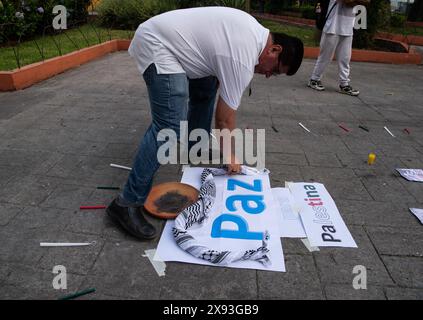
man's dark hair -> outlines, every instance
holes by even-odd
[[[282,46],[282,51],[279,55],[279,63],[283,66],[289,66],[288,70],[286,74],[290,76],[295,74],[301,65],[303,59],[304,53],[304,49],[303,42],[299,39],[295,37],[292,37],[283,33],[272,33],[273,40],[273,44],[277,44]]]

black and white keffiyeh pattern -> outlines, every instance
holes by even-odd
[[[269,250],[267,246],[269,234],[266,230],[262,245],[260,248],[243,251],[221,251],[213,250],[200,244],[196,239],[189,234],[189,228],[196,223],[202,224],[208,217],[210,211],[214,204],[216,196],[216,185],[213,176],[222,175],[226,174],[226,170],[222,169],[213,169],[205,168],[201,175],[201,186],[197,202],[194,203],[186,208],[179,214],[175,220],[175,225],[173,229],[173,233],[176,243],[185,251],[198,258],[220,265],[226,265],[236,261],[251,260],[257,261],[266,266],[270,265],[270,260],[267,254]]]

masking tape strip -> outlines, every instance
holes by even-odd
[[[309,251],[310,252],[320,251],[321,250],[317,247],[314,247],[310,245],[308,238],[301,238],[301,240],[305,246]]]
[[[158,257],[157,256],[155,261],[154,258],[154,257],[156,253],[156,249],[148,249],[150,250],[145,250],[145,254],[141,256],[146,257],[148,257],[155,270],[160,277],[165,275],[166,264],[161,259],[160,261]]]
[[[191,167],[190,166],[190,165],[182,165],[182,172],[186,171],[184,170]]]

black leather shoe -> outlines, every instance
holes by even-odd
[[[153,225],[148,222],[144,216],[140,207],[122,207],[117,204],[115,198],[106,210],[108,216],[112,218],[116,222],[120,225],[129,233],[133,236],[140,239],[153,239],[156,235],[156,230]]]

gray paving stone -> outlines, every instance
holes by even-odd
[[[166,271],[166,275],[163,279],[160,292],[160,299],[244,299],[249,300],[257,298],[256,270],[226,268],[222,268],[210,266],[190,265],[188,269],[187,264],[171,262],[167,264]]]
[[[4,226],[8,224],[11,220],[23,210],[23,207],[21,207],[13,205],[8,204],[0,203],[0,226]]]
[[[98,257],[85,282],[91,287],[96,287],[100,293],[121,296],[128,296],[141,299],[158,299],[163,280],[158,276],[153,267],[147,258],[142,256],[145,250],[155,248],[151,242],[130,241],[120,242],[107,242]]]
[[[261,271],[257,271],[258,281],[258,289],[259,299],[270,299],[274,298],[281,299],[323,299],[325,298],[322,291],[317,270],[312,256],[296,255],[285,255],[286,273],[280,273]]]
[[[9,167],[0,167],[0,187],[2,187],[6,185],[15,175],[15,172]]]
[[[329,114],[331,119],[338,122],[339,121],[343,122],[348,121],[355,120],[355,119],[354,115],[350,112],[349,108],[346,108],[339,105],[328,105],[324,107],[324,112],[328,113]]]
[[[423,289],[423,263],[420,257],[391,256],[386,256],[382,255],[382,258],[386,266],[393,278],[396,284],[403,287],[416,288]]]
[[[96,294],[89,298],[99,299],[98,294],[115,297],[121,297],[125,300],[137,299],[138,300],[159,300],[160,284],[156,283],[154,278],[144,276],[140,274],[136,276],[131,276],[123,273],[118,267],[115,272],[108,274],[104,274],[100,276],[92,275],[85,277],[81,286],[83,288],[96,288]]]
[[[299,168],[297,166],[279,165],[274,165],[270,164],[266,167],[271,171],[270,176],[271,186],[274,187],[285,187],[285,182],[288,181],[303,181],[303,178]]]
[[[122,170],[110,167],[111,162],[112,164],[113,158],[107,158],[92,156],[65,156],[48,172],[48,176],[65,178],[69,181],[71,181],[75,184],[80,185],[110,185],[123,174]]]
[[[405,229],[418,229],[419,225],[415,223],[414,219],[408,212],[408,206],[389,202],[366,201],[340,200],[335,202],[336,203],[342,217],[347,224],[367,226],[388,226]]]
[[[355,266],[360,265],[366,267],[367,279],[367,285],[392,285],[393,282],[383,263],[379,257],[368,237],[365,232],[361,227],[357,227],[349,226],[349,230],[357,244],[358,248],[320,248],[320,251],[313,253],[322,282],[328,284],[347,284],[352,286],[353,280],[355,275],[352,273]]]
[[[360,123],[366,127],[366,122],[370,120],[384,121],[385,119],[381,113],[375,108],[370,106],[364,105],[363,105],[359,108],[352,108],[349,110]]]
[[[279,138],[267,138],[266,136],[266,153],[279,152],[287,153],[292,154],[304,154],[304,152],[300,144],[283,137]]]
[[[354,289],[352,285],[335,284],[325,285],[324,291],[325,289],[325,294],[328,300],[387,300],[385,295],[382,287],[371,285],[364,289]]]
[[[3,264],[0,267],[0,283],[2,283],[5,278],[12,272],[12,268],[9,265]]]
[[[292,106],[292,111],[293,109],[295,119],[299,121],[310,120],[315,120],[317,115],[319,115],[319,120],[331,120],[333,117],[332,111],[336,113],[335,109],[331,106],[325,105],[320,105],[316,103],[312,105],[296,105]],[[348,111],[345,112],[348,114]]]
[[[18,184],[17,189],[18,189],[17,194],[9,196],[7,201],[12,203],[35,206],[38,205],[42,202],[56,189],[57,185],[52,183],[46,182],[48,183],[38,181],[38,177],[35,177],[36,181],[31,182],[23,184]]]
[[[405,256],[423,257],[423,236],[420,230],[416,229],[412,230],[408,228],[388,227],[365,227],[373,243],[377,249],[379,254],[386,255]]]
[[[142,276],[143,277],[158,277],[148,258],[141,256],[145,254],[144,250],[154,249],[155,247],[153,242],[145,241],[117,241],[113,240],[111,241],[107,241],[104,246],[90,272],[90,275],[94,275],[98,276],[108,274],[125,274],[132,277]],[[118,261],[125,261],[125,264],[121,265],[117,271],[115,263]]]
[[[353,153],[367,156],[368,154],[372,152],[378,155],[383,154],[382,149],[379,145],[375,144],[369,139],[357,139],[350,136],[345,135],[340,137],[347,147],[347,151],[340,151],[335,149],[338,156],[342,157],[345,154]],[[366,156],[365,161],[368,161]]]
[[[406,169],[407,168],[423,168],[423,160],[420,158],[422,157],[414,157],[416,158],[410,157],[402,157],[400,158]]]
[[[136,153],[137,149],[138,146],[133,144],[117,143],[107,143],[95,152],[95,155],[99,157],[105,157],[117,159],[122,159],[122,161],[131,162],[134,157]]]
[[[11,221],[7,227],[8,230],[17,230],[22,229],[26,230],[37,229],[48,229],[50,232],[63,230],[68,224],[70,220],[71,210],[67,210],[51,208],[27,207],[21,212]]]
[[[408,191],[408,193],[412,195],[416,200],[417,201],[423,202],[423,183],[417,182],[411,182],[403,178],[400,178],[399,181],[402,186]]]
[[[353,170],[345,168],[334,168],[312,167],[301,167],[301,172],[306,182],[307,181],[318,182],[324,184],[327,190],[336,201],[341,199],[344,200],[372,200],[366,189],[358,177],[355,175]]]
[[[400,203],[416,201],[416,199],[406,190],[395,176],[387,176],[377,175],[371,170],[363,170],[355,169],[354,171],[360,178],[366,189],[376,201],[383,201]]]
[[[316,153],[306,152],[306,157],[311,167],[341,167],[341,165],[336,155],[337,154],[320,153]]]
[[[331,154],[348,152],[348,148],[341,139],[340,137],[334,136],[306,136],[308,137],[299,141],[301,146],[305,152],[324,153],[329,153]]]
[[[39,205],[42,207],[56,208],[67,209],[78,209],[82,205],[98,205],[85,202],[89,197],[93,190],[92,188],[82,187],[75,185],[60,185],[53,191],[48,198]]]
[[[0,238],[2,245],[0,248],[0,260],[3,263],[13,262],[11,263],[21,263],[31,265],[35,265],[42,257],[45,252],[44,248],[41,248],[39,244],[46,241],[55,240],[56,232],[51,230],[47,227],[31,229],[13,229],[8,226],[4,227],[1,227]]]
[[[413,147],[402,144],[385,144],[387,145],[378,144],[378,146],[385,155],[392,156],[396,156],[400,155],[401,156],[418,157],[420,156],[419,152]]]
[[[266,164],[268,165],[272,164],[279,165],[308,165],[307,159],[306,158],[304,154],[300,154],[278,153],[272,153],[268,152],[267,154],[266,152]]]
[[[57,299],[65,295],[75,292],[78,288],[82,280],[82,276],[75,275],[69,272],[66,273],[67,277],[67,289],[54,289],[53,284],[53,279],[58,275],[53,273],[53,267],[48,271],[26,266],[17,265],[12,268],[13,270],[5,280],[4,285],[0,291],[0,299],[33,299],[37,300],[44,299]]]
[[[390,300],[423,300],[423,289],[398,288],[394,287],[395,288],[389,288],[389,287],[385,289],[387,298]]]
[[[99,236],[102,235],[105,229],[109,223],[109,219],[105,214],[104,210],[94,210],[86,211],[80,210],[82,211],[75,211],[69,214],[69,221],[65,228],[66,231],[91,235],[95,235]]]
[[[22,191],[23,186],[35,184],[39,178],[39,176],[34,176],[29,174],[29,170],[26,168],[22,168],[22,170],[15,173],[11,179],[4,186],[0,187],[1,192],[0,193],[0,201],[7,203],[13,203],[12,200],[15,197]],[[7,170],[14,171],[15,168],[11,167]]]

